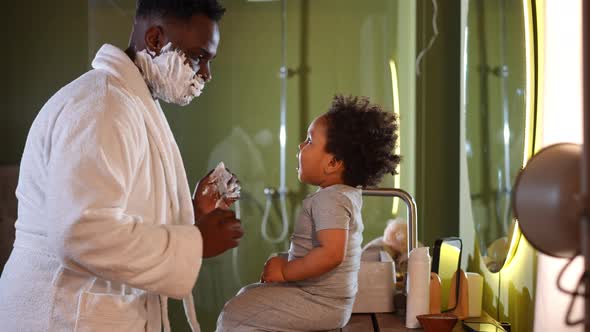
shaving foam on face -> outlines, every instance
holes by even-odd
[[[181,51],[173,48],[172,44],[168,43],[161,51],[160,55],[144,50],[136,53],[135,63],[139,69],[154,98],[170,103],[176,104],[182,106],[188,105],[195,97],[200,95],[206,82],[195,71],[191,65],[187,63],[186,55]]]

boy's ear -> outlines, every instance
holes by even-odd
[[[334,157],[333,156],[324,170],[325,174],[329,174],[342,171],[344,168],[344,164],[342,160],[338,160],[338,159]]]

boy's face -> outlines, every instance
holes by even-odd
[[[313,185],[321,186],[325,181],[327,177],[326,170],[330,161],[335,157],[331,154],[326,152],[325,148],[327,140],[327,125],[326,120],[322,115],[313,121],[309,126],[306,140],[299,145],[298,161],[299,159],[298,177],[301,182]]]

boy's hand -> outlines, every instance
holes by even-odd
[[[283,268],[287,265],[288,261],[287,259],[283,257],[276,256],[271,258],[265,263],[264,268],[261,279],[262,282],[284,282],[286,281],[283,275]]]

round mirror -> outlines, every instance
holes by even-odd
[[[465,53],[462,68],[465,85],[464,93],[466,134],[465,148],[467,160],[470,197],[476,235],[483,261],[490,271],[496,272],[501,269],[507,258],[515,226],[515,221],[510,204],[511,194],[516,175],[530,155],[533,130],[531,125],[534,91],[532,87],[533,77],[532,64],[534,60],[531,50],[531,13],[529,0],[517,1],[502,0],[498,1],[467,0],[467,24],[464,28]]]

